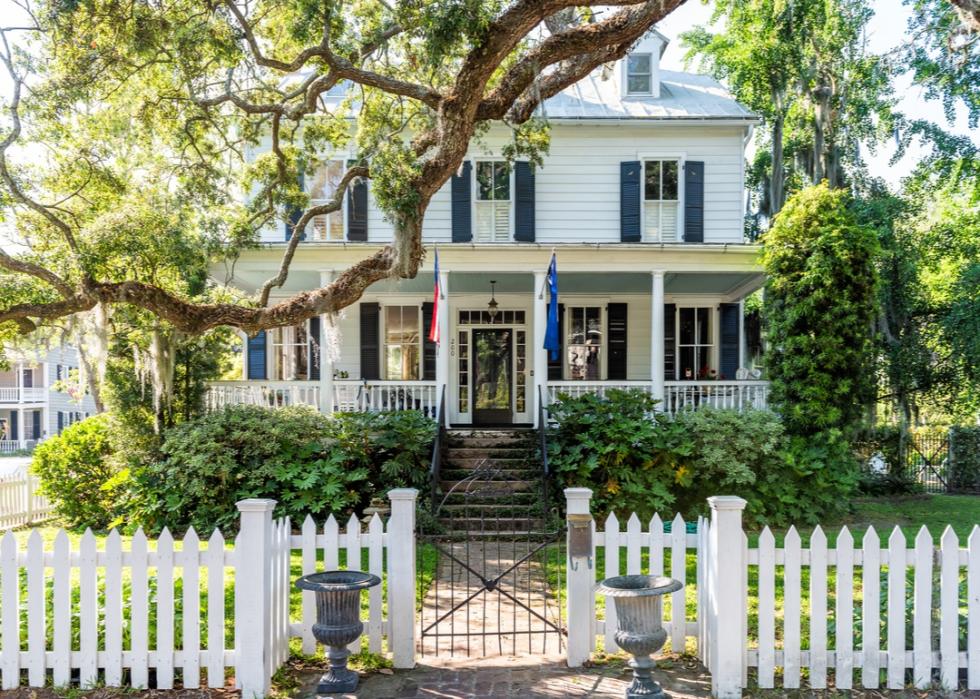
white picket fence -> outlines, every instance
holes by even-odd
[[[0,478],[0,530],[24,526],[42,521],[50,517],[54,509],[52,504],[38,492],[39,486],[39,481],[37,477],[28,473],[25,468]]]
[[[23,550],[15,533],[7,532],[0,540],[0,686],[11,690],[26,681],[32,687],[69,685],[74,670],[83,689],[97,685],[147,687],[152,668],[158,689],[172,689],[178,669],[184,688],[201,687],[201,669],[208,687],[225,687],[227,669],[233,669],[235,681],[245,699],[261,698],[269,692],[272,674],[288,659],[290,637],[302,638],[305,653],[317,649],[311,630],[315,615],[312,593],[304,593],[299,619],[291,619],[290,592],[295,581],[291,571],[291,553],[298,550],[304,573],[317,571],[317,552],[322,550],[324,570],[339,568],[339,551],[346,551],[347,561],[358,569],[366,546],[370,571],[388,578],[388,620],[382,618],[384,600],[381,586],[371,589],[365,625],[369,648],[380,653],[385,636],[397,667],[410,667],[414,661],[415,562],[414,531],[416,490],[391,490],[392,512],[387,528],[376,514],[365,529],[352,517],[342,534],[332,515],[320,530],[308,516],[299,534],[293,534],[289,518],[273,520],[274,500],[240,501],[240,530],[232,548],[218,530],[205,543],[190,529],[178,546],[166,529],[154,543],[139,530],[127,547],[114,529],[99,549],[95,535],[86,531],[74,550],[62,529],[48,549],[38,530],[30,532]],[[233,585],[233,633],[226,630],[226,596]],[[400,552],[388,557],[386,570],[384,548]]]
[[[960,548],[956,532],[947,527],[937,547],[926,527],[920,528],[911,549],[898,526],[890,534],[887,546],[882,549],[877,531],[869,527],[857,549],[852,535],[846,527],[839,532],[831,549],[823,529],[817,527],[810,536],[809,548],[802,548],[799,533],[792,527],[786,535],[782,548],[776,548],[774,535],[767,529],[761,534],[757,548],[747,550],[747,565],[758,570],[758,645],[748,648],[747,665],[758,668],[758,685],[763,688],[775,687],[775,667],[783,668],[783,688],[799,688],[802,668],[808,670],[810,687],[822,688],[827,685],[828,669],[833,669],[836,688],[851,689],[858,670],[860,687],[899,689],[906,687],[906,670],[911,668],[914,687],[924,689],[933,685],[933,669],[938,670],[939,683],[943,689],[957,689],[960,668],[968,669],[967,689],[980,689],[980,529],[974,528],[967,548]],[[781,649],[776,644],[776,581],[783,580]],[[809,612],[801,611],[802,571],[809,570]],[[809,618],[808,650],[801,650],[801,620]],[[960,589],[963,581],[966,588],[966,615],[960,615]],[[834,605],[828,605],[828,579],[833,577]],[[828,625],[833,629],[834,644],[828,643]],[[860,644],[854,644],[855,629],[860,629]],[[966,647],[961,650],[960,635],[966,635]]]
[[[595,532],[593,542],[595,549],[602,549],[605,576],[644,574],[661,576],[665,574],[684,583],[685,587],[671,594],[670,618],[663,621],[672,649],[683,653],[688,637],[698,637],[697,622],[688,620],[686,613],[687,554],[689,550],[698,551],[698,534],[686,533],[686,523],[679,513],[672,521],[669,532],[665,531],[664,523],[658,514],[653,515],[645,531],[637,513],[631,513],[624,532],[615,513],[610,513],[605,521],[603,530]],[[605,604],[605,620],[593,618],[595,636],[602,635],[606,652],[614,652],[619,649],[614,639],[616,628],[616,613],[614,604]],[[647,565],[643,565],[643,552],[648,554]],[[626,554],[625,568],[622,564],[623,550]],[[594,639],[590,647],[595,647]]]

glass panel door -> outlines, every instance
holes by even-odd
[[[512,404],[512,331],[508,329],[476,329],[472,330],[474,367],[473,376],[473,424],[509,424],[513,422]]]

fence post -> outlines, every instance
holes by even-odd
[[[240,528],[235,558],[236,679],[243,699],[262,699],[270,691],[273,659],[271,644],[271,550],[272,516],[276,501],[268,499],[246,499],[236,503],[240,514]]]
[[[418,490],[410,488],[401,488],[389,491],[388,496],[391,503],[391,514],[387,527],[388,595],[389,623],[390,631],[389,646],[392,650],[394,667],[400,669],[412,669],[415,665],[415,640],[416,560],[415,519]]]
[[[594,644],[595,604],[595,550],[593,538],[594,528],[590,510],[591,489],[586,488],[568,488],[564,490],[566,500],[567,534],[567,552],[566,571],[568,623],[567,665],[573,668],[582,666],[590,657]]]
[[[746,564],[742,525],[742,513],[747,501],[737,496],[715,496],[707,498],[711,511],[710,542],[707,566],[707,595],[712,685],[712,696],[718,699],[735,699],[741,696],[746,639],[743,618],[746,609],[745,570]]]

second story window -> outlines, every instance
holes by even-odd
[[[340,160],[329,160],[319,164],[309,179],[309,186],[308,191],[311,205],[325,204],[334,197],[338,185],[344,174],[344,163]],[[308,240],[321,241],[343,241],[345,237],[343,207],[328,214],[315,216],[311,222],[308,230]]]
[[[646,53],[642,54],[630,54],[627,58],[627,88],[626,93],[630,95],[648,95],[652,94],[652,58],[651,54]]]
[[[421,338],[420,331],[421,323],[419,306],[385,306],[384,311],[384,329],[385,351],[384,361],[386,380],[418,380],[420,376]]]
[[[648,242],[669,242],[678,240],[678,217],[679,203],[678,184],[679,162],[675,160],[645,160],[644,165],[644,232],[643,239]]]
[[[510,170],[505,161],[477,161],[476,166],[476,233],[475,238],[477,242],[506,242],[511,240],[510,210],[511,206]]]

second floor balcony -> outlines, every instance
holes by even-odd
[[[0,386],[0,403],[37,403],[46,401],[47,388],[42,387],[30,387]]]

